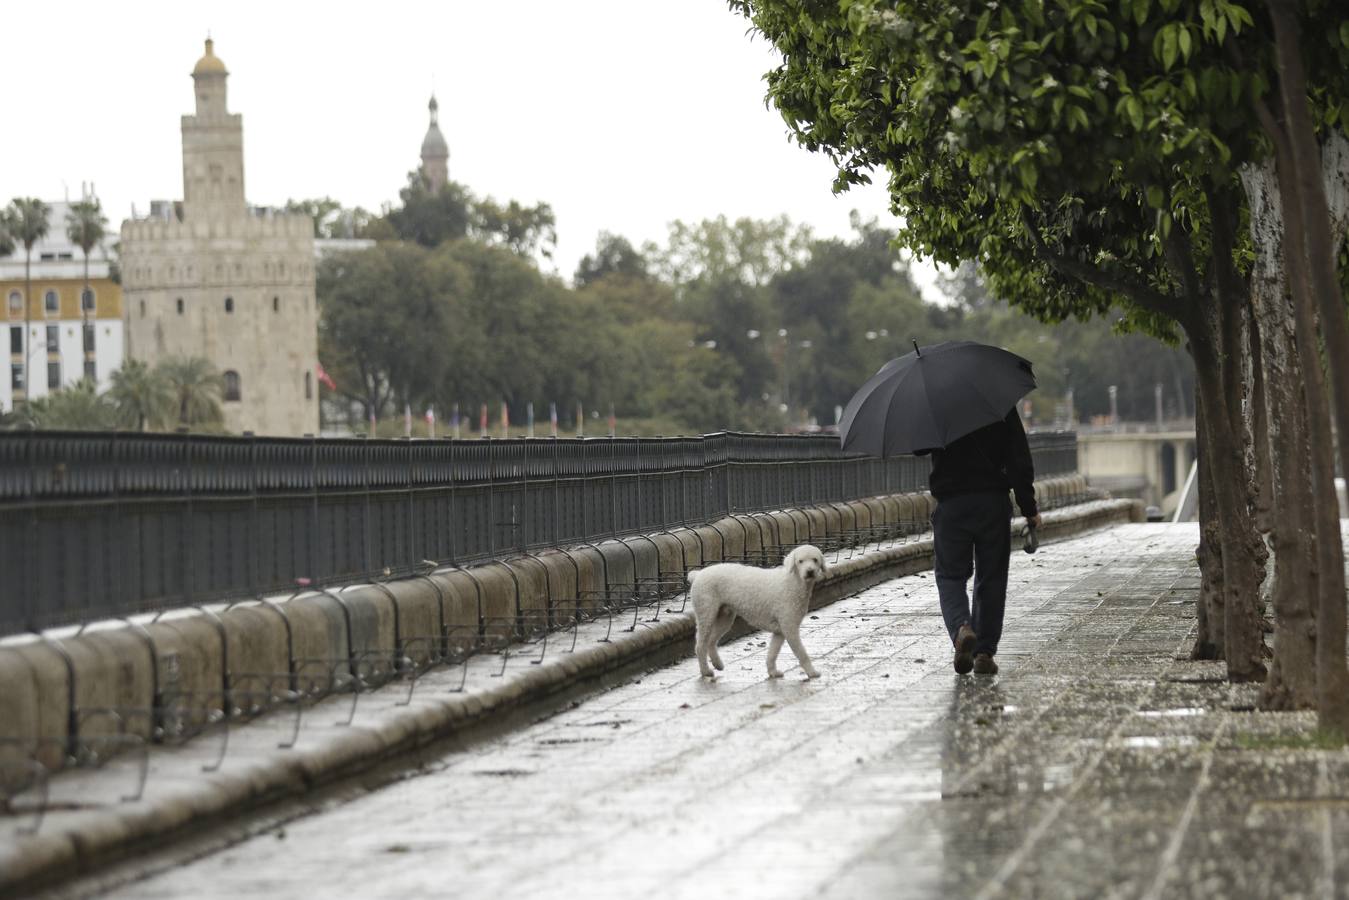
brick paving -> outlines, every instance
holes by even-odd
[[[505,736],[431,760],[414,776],[338,801],[216,852],[115,888],[117,897],[329,896],[616,897],[1328,897],[1345,894],[1349,864],[1335,853],[1349,835],[1349,753],[1283,749],[1315,723],[1313,715],[1244,713],[1254,689],[1223,684],[1221,665],[1186,662],[1198,584],[1194,526],[1129,525],[1044,547],[1036,556],[1014,553],[999,677],[954,676],[930,572],[893,581],[818,611],[805,624],[802,637],[824,677],[809,682],[785,653],[783,681],[764,679],[764,637],[752,634],[722,649],[728,670],[713,683],[700,678],[692,658],[649,674]]]

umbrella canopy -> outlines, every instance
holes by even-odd
[[[840,422],[840,436],[843,449],[884,456],[945,447],[953,441],[984,426],[1001,421],[1021,398],[1036,387],[1030,361],[1003,349],[968,341],[951,341],[925,347],[886,363],[850,400]]]

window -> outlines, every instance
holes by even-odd
[[[48,290],[45,294],[44,301],[46,313],[50,315],[59,313],[59,297],[56,291],[52,290]]]
[[[312,373],[306,372],[304,377],[305,393],[305,399],[309,400],[313,398],[312,381]]]
[[[84,363],[84,377],[92,381],[96,381],[96,364],[94,360],[86,360]]]
[[[53,361],[48,363],[48,389],[53,391],[59,389],[61,385],[61,367],[59,361]]]
[[[279,312],[279,296],[273,296],[273,304],[274,312]]]
[[[86,354],[90,354],[95,352],[96,336],[96,328],[91,324],[87,324],[83,330],[83,349]]]
[[[176,309],[178,314],[181,315],[184,313],[184,302],[183,298],[179,297],[176,301]]]
[[[23,297],[17,290],[11,292],[8,299],[9,303],[9,310],[11,314],[22,314],[23,310]]]
[[[23,352],[23,330],[22,326],[14,326],[10,328],[10,351],[12,355],[21,355]]]
[[[24,366],[21,364],[13,364],[11,367],[11,380],[12,390],[16,391],[20,391],[24,390]]]
[[[59,326],[55,325],[48,325],[46,328],[46,351],[50,354],[59,353]]]
[[[236,370],[228,370],[223,373],[224,387],[224,395],[223,399],[226,401],[239,401],[241,398],[240,377]]]
[[[234,310],[234,301],[232,297],[225,297],[225,312],[228,314],[232,314]]]
[[[95,310],[95,296],[91,288],[86,288],[82,291],[81,300],[81,307],[83,311],[92,312]]]

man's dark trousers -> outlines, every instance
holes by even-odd
[[[944,621],[953,641],[960,626],[969,622],[977,635],[976,653],[996,654],[1002,630],[1011,545],[1010,528],[1011,502],[1006,491],[955,494],[940,500],[933,516],[936,579]],[[973,610],[965,587],[972,573],[975,577]]]

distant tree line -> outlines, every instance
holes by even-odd
[[[548,205],[497,204],[452,181],[435,193],[413,172],[397,206],[376,217],[345,211],[333,200],[292,201],[291,208],[323,212],[323,222],[362,221],[356,236],[376,238],[374,248],[330,254],[319,266],[320,356],[339,396],[359,406],[353,427],[433,407],[443,423],[456,407],[474,423],[486,403],[495,429],[500,403],[519,424],[531,402],[540,417],[553,402],[567,428],[574,428],[578,404],[590,413],[614,410],[628,432],[692,433],[726,429],[778,431],[810,422],[828,426],[855,389],[885,361],[911,345],[964,337],[1001,343],[1035,360],[1042,384],[1035,411],[1045,422],[1063,417],[1066,392],[1072,387],[1080,416],[1109,412],[1108,386],[1117,385],[1121,417],[1152,418],[1155,383],[1163,384],[1168,416],[1191,414],[1192,369],[1185,354],[1147,337],[1120,340],[1106,318],[1056,329],[1016,313],[990,296],[970,269],[948,278],[945,304],[924,303],[886,229],[855,216],[850,238],[820,239],[785,217],[670,223],[666,241],[637,247],[621,235],[602,232],[568,283],[536,265],[555,240],[555,221]]]

